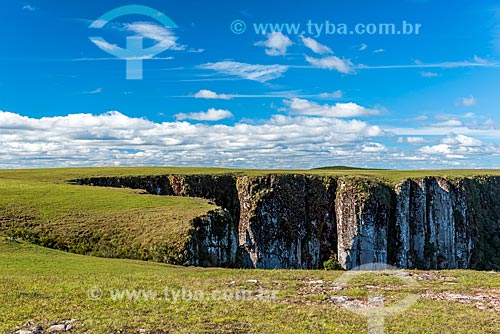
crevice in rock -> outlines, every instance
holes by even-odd
[[[251,268],[285,268],[318,269],[333,255],[341,267],[348,269],[367,263],[382,262],[401,268],[440,269],[468,268],[481,269],[500,269],[500,177],[481,176],[464,178],[427,177],[407,179],[396,185],[374,177],[352,176],[325,176],[306,174],[269,174],[257,176],[234,174],[217,175],[177,175],[122,177],[97,177],[76,180],[77,184],[142,189],[151,194],[198,197],[210,200],[222,208],[193,221],[192,240],[184,263],[207,266],[241,266]]]

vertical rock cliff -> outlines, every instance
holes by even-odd
[[[472,244],[472,240],[467,232],[466,207],[463,192],[444,178],[432,178],[407,180],[396,187],[397,198],[396,213],[396,263],[399,268],[411,268],[415,267],[431,269],[467,268]]]
[[[240,204],[239,245],[244,249],[246,256],[246,266],[256,268],[300,268],[305,269],[318,268],[327,257],[336,244],[336,228],[334,210],[335,180],[307,175],[268,175],[259,177],[253,177],[243,176],[238,178],[237,185]]]
[[[185,257],[185,263],[190,265],[203,266],[233,267],[242,265],[241,254],[238,250],[237,230],[231,215],[227,210],[222,209],[208,212],[206,216],[196,218],[193,222],[193,227],[191,231],[191,240],[187,248],[187,253]]]
[[[348,269],[367,263],[387,263],[388,247],[388,237],[389,225],[393,216],[392,211],[393,207],[392,202],[391,189],[383,184],[375,183],[371,180],[360,178],[341,178],[338,183],[338,190],[336,200],[336,207],[338,242],[338,261],[343,268]]]
[[[323,176],[304,174],[274,174],[251,176],[232,175],[175,175],[143,177],[103,177],[77,180],[78,184],[143,189],[153,194],[198,197],[209,199],[222,208],[194,221],[185,263],[206,266],[241,266],[249,268],[322,268],[324,261],[333,257],[342,268],[348,269],[364,264],[375,262],[387,263],[402,268],[441,269],[465,268],[486,269],[500,269],[500,177],[483,176],[464,178],[427,177],[407,179],[397,184],[372,177],[353,176],[349,177]]]

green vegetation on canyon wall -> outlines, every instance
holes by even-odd
[[[146,167],[142,168],[113,168],[14,170],[0,171],[0,230],[3,234],[46,246],[82,254],[150,260],[176,264],[232,267],[317,269],[328,259],[344,269],[370,262],[386,262],[402,268],[441,269],[463,268],[500,269],[499,223],[500,219],[500,179],[498,171],[407,171],[351,170],[273,171]]]

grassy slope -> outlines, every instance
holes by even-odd
[[[413,288],[403,287],[395,276],[366,275],[352,281],[342,291],[326,291],[309,284],[310,280],[324,280],[324,287],[340,276],[342,272],[310,271],[277,271],[188,268],[139,261],[97,258],[66,253],[28,244],[13,242],[0,238],[0,332],[7,333],[29,320],[42,327],[65,319],[79,318],[76,333],[137,333],[140,328],[162,330],[155,333],[335,333],[351,334],[366,332],[366,320],[326,301],[330,295],[344,295],[365,300],[369,291],[400,299],[408,292],[416,294],[446,292],[469,294],[481,291],[499,295],[500,275],[495,273],[464,271],[446,271],[429,273],[441,278],[433,280],[419,280],[420,286]],[[500,329],[500,314],[493,310],[479,310],[474,305],[421,298],[405,313],[387,318],[386,333],[469,334],[499,333]],[[227,289],[234,280],[232,288],[254,290],[258,287],[278,290],[276,301],[226,301],[180,302],[176,304],[166,300],[144,301],[113,301],[107,292],[111,289],[139,289],[161,291],[166,287],[170,289],[194,289],[208,292]],[[96,302],[87,297],[87,290],[92,287],[101,287],[104,292],[104,298]],[[246,282],[250,279],[260,280],[257,284]]]
[[[104,256],[148,259],[168,250],[157,250],[167,244],[169,248],[181,248],[186,239],[191,220],[217,207],[202,199],[147,195],[135,190],[86,187],[68,184],[67,180],[81,174],[77,171],[51,170],[0,172],[0,230],[9,230],[9,234],[16,235],[43,245],[85,254],[89,253]]]

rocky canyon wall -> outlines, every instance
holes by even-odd
[[[322,268],[324,261],[331,259],[346,269],[373,262],[387,263],[402,268],[437,269],[469,268],[480,269],[500,269],[500,177],[481,176],[464,178],[427,177],[407,179],[397,183],[373,177],[351,176],[322,176],[310,174],[271,174],[256,176],[229,174],[225,175],[179,175],[128,177],[106,177],[79,179],[77,183],[87,185],[143,189],[152,194],[199,197],[211,200],[222,208],[193,221],[192,236],[186,254],[188,264],[208,266],[234,266],[252,268],[292,268],[311,269]]]

